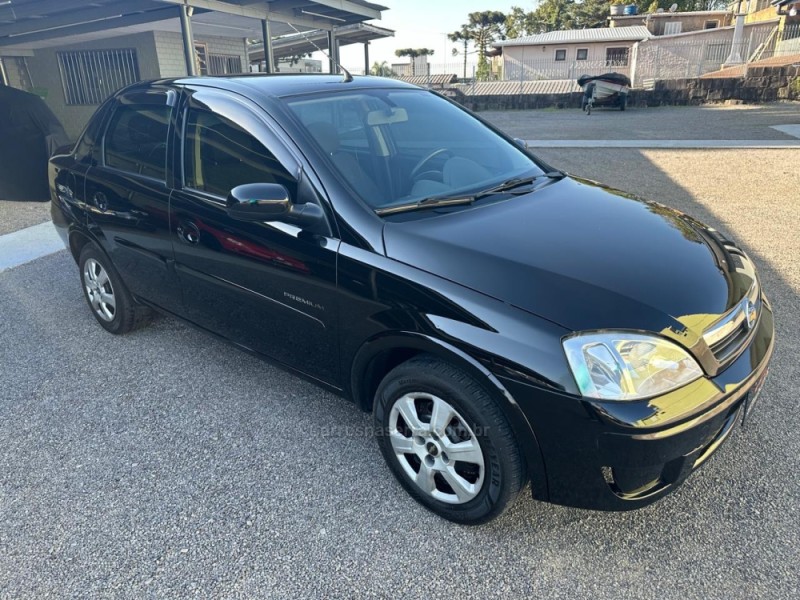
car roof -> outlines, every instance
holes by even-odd
[[[416,86],[393,79],[369,76],[355,76],[349,82],[341,75],[319,74],[275,74],[255,73],[243,75],[219,77],[221,76],[185,77],[143,82],[129,86],[125,91],[147,88],[156,85],[197,85],[252,95],[279,96],[277,97],[319,92],[347,92],[356,89],[382,88],[411,89],[421,89]],[[250,90],[249,94],[245,90]]]

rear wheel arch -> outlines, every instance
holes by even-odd
[[[80,255],[84,247],[88,244],[93,243],[92,238],[86,234],[78,230],[73,230],[69,235],[69,249],[76,263],[79,262]]]

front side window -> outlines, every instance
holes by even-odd
[[[106,132],[104,144],[104,157],[106,165],[121,170],[162,180],[166,179],[166,150],[169,127],[170,106],[165,105],[149,105],[121,104],[116,109]]]
[[[441,97],[426,91],[410,89],[369,89],[343,93],[329,93],[287,98],[285,102],[325,158],[366,204],[376,210],[432,196],[481,190],[512,178],[542,173],[540,167],[517,145],[503,138],[466,112]]]
[[[247,183],[277,183],[286,186],[292,196],[296,196],[296,182],[269,150],[253,136],[231,121],[217,114],[203,110],[190,109],[187,113],[184,148],[184,182],[186,187],[225,198],[233,188]]]

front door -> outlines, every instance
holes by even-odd
[[[176,264],[183,291],[185,316],[191,321],[230,340],[327,383],[340,385],[337,364],[337,338],[336,263],[339,241],[329,234],[308,232],[281,222],[243,222],[232,219],[226,211],[226,198],[231,189],[245,183],[278,183],[284,185],[295,203],[322,201],[303,178],[299,160],[286,148],[254,105],[208,90],[188,90],[183,113],[183,185],[177,184],[170,203]]]

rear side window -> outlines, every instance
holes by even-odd
[[[170,107],[165,105],[119,105],[116,110],[109,124],[105,137],[104,148],[106,165],[121,170],[162,180],[166,180],[166,149],[168,136]]]
[[[269,150],[249,133],[228,119],[207,111],[190,109],[187,116],[184,153],[184,174],[186,187],[223,197],[227,197],[231,189],[239,185],[251,183],[276,183],[285,185],[294,198],[296,194],[296,182]]]

